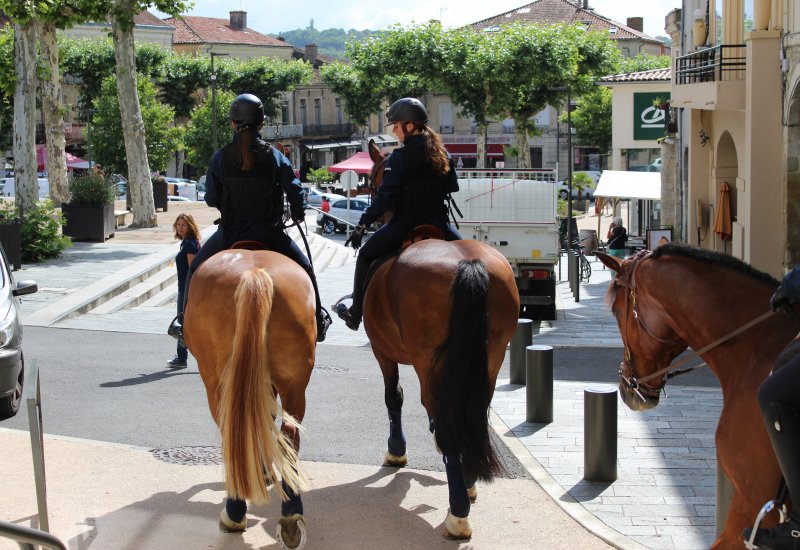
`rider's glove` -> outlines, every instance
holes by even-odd
[[[302,205],[298,207],[292,207],[290,214],[292,220],[297,223],[301,223],[305,221],[305,207]]]
[[[352,246],[353,250],[358,250],[361,246],[364,234],[366,230],[366,225],[360,224],[355,227],[353,231],[346,241],[344,246]]]
[[[773,295],[770,300],[770,305],[773,311],[783,310],[786,313],[791,313],[795,302],[793,298],[787,295],[783,286],[779,286]]]

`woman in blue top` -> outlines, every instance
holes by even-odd
[[[188,214],[179,214],[173,225],[175,233],[175,238],[181,240],[180,248],[175,260],[178,278],[177,312],[180,314],[183,310],[186,280],[191,262],[200,250],[200,232],[192,216]],[[177,354],[173,359],[167,362],[167,366],[171,368],[187,368],[188,350],[179,340],[177,347]]]
[[[384,254],[400,248],[403,241],[414,227],[425,224],[435,225],[444,231],[447,240],[461,240],[461,235],[449,223],[449,213],[448,202],[451,194],[459,189],[453,160],[444,147],[438,134],[427,125],[428,114],[423,104],[415,98],[403,98],[393,103],[387,111],[387,119],[394,133],[404,146],[394,151],[386,161],[382,183],[373,202],[361,217],[351,239],[353,248],[358,249],[367,226],[373,223],[387,211],[391,211],[393,215],[390,221],[375,232],[360,250],[355,269],[352,306],[348,308],[342,303],[337,304],[335,311],[351,330],[357,330],[361,322],[365,276],[371,263]]]

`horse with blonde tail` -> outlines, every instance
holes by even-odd
[[[304,547],[307,539],[300,492],[305,486],[299,465],[300,424],[306,411],[305,392],[314,365],[316,332],[314,291],[307,274],[294,261],[280,254],[262,250],[231,249],[217,254],[202,264],[192,278],[185,316],[184,332],[187,345],[197,360],[212,416],[220,429],[227,496],[225,508],[220,513],[220,527],[225,531],[244,531],[247,526],[247,499],[256,502],[269,501],[271,484],[283,502],[276,537],[283,548],[299,549]]]

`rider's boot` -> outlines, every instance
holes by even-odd
[[[328,312],[321,304],[321,300],[315,274],[311,265],[310,264],[306,270],[311,280],[315,294],[317,334],[317,342],[323,342],[326,337],[326,333],[329,327],[332,323],[332,320]]]
[[[771,529],[758,529],[753,544],[758,548],[774,550],[800,550],[800,407],[792,406],[777,402],[771,402],[763,411],[766,427],[789,493],[795,503],[789,520]],[[744,540],[749,541],[753,529],[749,528],[743,531]]]
[[[357,261],[354,276],[354,285],[352,297],[352,304],[349,309],[342,303],[337,304],[334,311],[345,323],[348,328],[355,331],[359,328],[362,318],[362,303],[364,291],[364,283],[369,266],[368,262]]]
[[[192,276],[193,270],[190,268],[187,273],[187,276],[184,287],[183,302],[183,307],[181,312],[177,314],[170,324],[168,328],[167,334],[177,339],[181,346],[186,347],[183,334],[183,319],[188,297],[189,286]]]

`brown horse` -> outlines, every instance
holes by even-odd
[[[210,411],[221,432],[227,499],[220,516],[220,526],[227,531],[243,531],[246,526],[246,499],[260,501],[269,500],[268,485],[274,480],[282,480],[275,487],[283,502],[277,536],[286,548],[302,548],[306,540],[300,492],[304,485],[298,461],[299,439],[298,424],[303,419],[306,405],[305,394],[315,360],[315,296],[309,277],[297,263],[278,253],[261,250],[232,249],[214,255],[197,270],[192,279],[185,318],[185,337],[187,345],[196,358],[206,390]],[[279,429],[275,422],[278,416],[283,418]]]
[[[673,372],[672,361],[688,347],[694,349],[719,379],[723,396],[723,406],[716,434],[716,445],[719,464],[733,485],[734,493],[724,529],[712,548],[742,548],[742,529],[752,526],[760,508],[776,495],[781,475],[756,400],[757,390],[785,345],[791,341],[800,329],[798,318],[770,314],[769,299],[779,283],[775,279],[730,256],[667,243],[652,252],[642,252],[624,261],[598,252],[601,262],[616,272],[607,296],[619,326],[625,350],[620,370],[620,390],[623,401],[633,410],[644,410],[657,406],[662,389]]]
[[[390,435],[384,464],[401,467],[407,464],[406,447],[401,420],[403,391],[399,383],[398,363],[412,365],[420,381],[422,403],[426,410],[438,445],[443,453],[449,489],[451,510],[445,521],[445,535],[454,538],[468,538],[472,532],[469,515],[470,500],[476,498],[475,479],[489,480],[501,470],[489,435],[488,410],[507,346],[516,329],[519,307],[519,298],[512,270],[506,259],[494,249],[477,241],[450,241],[429,239],[416,242],[378,268],[371,280],[364,297],[364,326],[384,378],[386,404],[390,419]],[[377,168],[370,179],[373,185],[381,184],[383,163],[376,146],[371,148]]]

